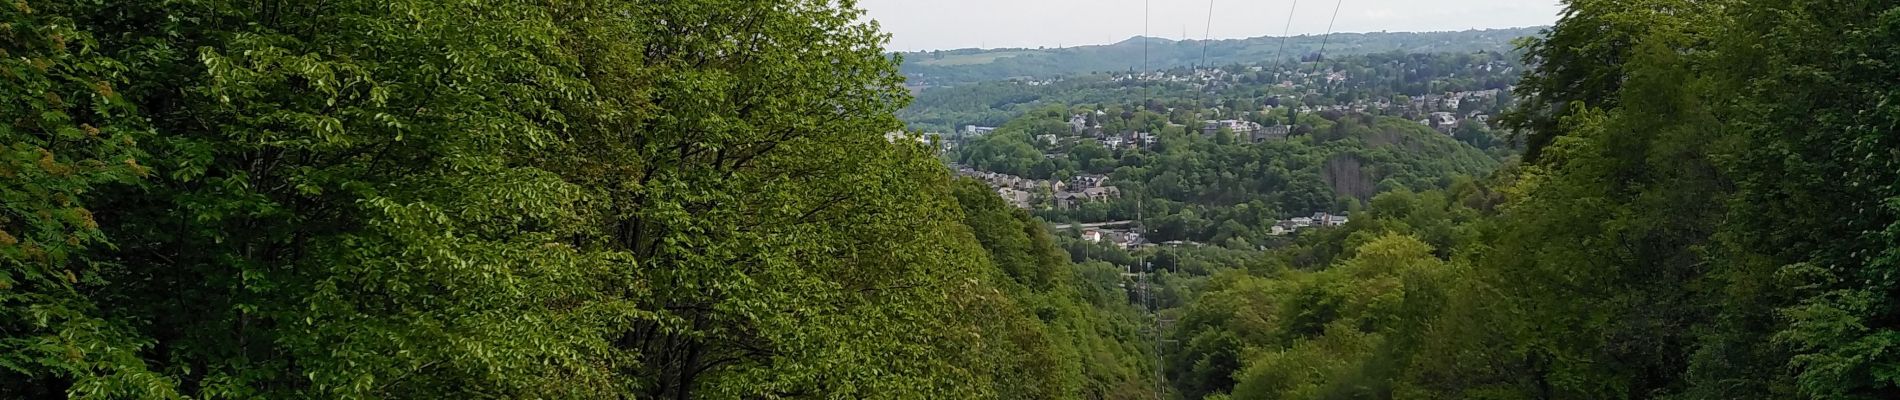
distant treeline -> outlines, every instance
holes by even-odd
[[[1142,69],[1145,52],[1149,69],[1164,69],[1181,67],[1288,62],[1315,59],[1323,45],[1326,57],[1396,51],[1405,53],[1512,52],[1518,39],[1539,35],[1543,27],[1526,27],[1452,32],[1396,33],[1337,33],[1329,35],[1305,35],[1286,38],[1274,37],[1204,41],[1180,41],[1137,37],[1116,44],[1055,49],[968,49],[900,53],[904,60],[902,70],[912,85],[948,86],[1022,77],[1046,79],[1063,76],[1079,76],[1093,73],[1130,71]]]

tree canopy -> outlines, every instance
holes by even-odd
[[[1530,138],[1527,158],[1485,179],[1422,192],[1396,191],[1378,195],[1345,228],[1308,235],[1272,253],[1267,265],[1231,265],[1203,279],[1173,334],[1183,344],[1169,351],[1172,384],[1184,395],[1241,398],[1549,399],[1558,398],[1705,399],[1757,398],[1870,399],[1900,396],[1893,368],[1895,209],[1892,81],[1897,8],[1880,2],[1702,2],[1573,0],[1558,25],[1525,46],[1529,69],[1518,91],[1524,97],[1507,125]]]
[[[881,34],[850,1],[536,2],[328,1],[22,1],[0,7],[0,82],[7,123],[0,126],[0,397],[157,398],[1115,398],[1151,386],[1135,367],[1141,347],[1120,345],[1134,316],[1091,305],[1069,286],[1074,265],[1041,247],[1010,244],[1042,237],[1040,226],[1013,219],[1015,239],[973,236],[992,211],[960,202],[947,170],[926,149],[882,138],[903,127],[893,114],[909,100]]]

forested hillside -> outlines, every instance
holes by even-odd
[[[1275,107],[1354,110],[1419,120],[1434,112],[1452,112],[1460,119],[1478,114],[1497,115],[1512,104],[1509,91],[1524,70],[1518,58],[1501,53],[1405,53],[1391,52],[1334,58],[1315,62],[1268,62],[1229,65],[1217,68],[1173,68],[1142,74],[1116,73],[1038,84],[1033,82],[1001,81],[926,90],[918,94],[915,101],[898,113],[910,128],[936,133],[954,133],[968,125],[997,127],[1026,114],[1051,106],[1088,105],[1126,105],[1162,107],[1156,112],[1180,123],[1194,122],[1188,118],[1243,119],[1262,124],[1278,123],[1270,119],[1287,117]],[[1446,96],[1469,94],[1469,100],[1450,105]],[[1099,125],[1117,133],[1130,126]],[[1493,93],[1485,98],[1474,95],[1480,92]]]
[[[1101,176],[1122,194],[1116,198],[1056,208],[1047,194],[1037,198],[1039,215],[1054,222],[1086,222],[1143,219],[1150,241],[1195,241],[1248,249],[1275,242],[1268,229],[1278,220],[1320,212],[1342,213],[1355,210],[1377,193],[1398,189],[1428,190],[1448,186],[1455,177],[1481,176],[1493,170],[1499,162],[1480,150],[1416,122],[1391,117],[1338,113],[1295,117],[1299,133],[1285,139],[1255,141],[1234,132],[1208,132],[1167,125],[1165,117],[1149,111],[1129,112],[1110,106],[1101,121],[1104,126],[1137,126],[1131,129],[1161,132],[1149,146],[1110,146],[1073,130],[1062,122],[1070,116],[1070,109],[1050,107],[1015,120],[991,134],[967,141],[954,156],[963,166],[1038,179],[1068,180],[1076,177]],[[1087,105],[1080,112],[1093,112]]]
[[[1317,213],[1342,215],[1358,210],[1376,194],[1397,189],[1433,190],[1490,174],[1502,161],[1512,159],[1521,150],[1492,117],[1513,107],[1509,93],[1523,65],[1498,53],[1382,53],[1300,63],[1241,65],[1201,69],[1178,68],[1139,74],[1120,74],[1041,85],[1001,82],[928,90],[899,114],[911,127],[933,133],[949,161],[988,177],[1006,196],[1016,189],[1019,205],[1050,221],[1092,223],[1140,219],[1148,243],[1182,241],[1253,250],[1285,243],[1283,222]],[[1018,178],[1046,184],[1009,184]]]
[[[0,6],[0,399],[172,399],[1562,399],[1900,399],[1900,5],[1874,0],[1567,0],[1552,28],[1421,34],[1351,34],[1300,38],[1276,61],[1260,39],[1217,42],[1208,66],[1199,66],[1199,42],[1156,43],[1152,71],[1128,71],[1140,41],[1092,48],[906,54],[904,67],[882,46],[890,39],[849,0],[534,1],[18,0]],[[1332,42],[1323,58],[1310,40]]]
[[[1361,192],[1298,183],[1274,167],[1309,163],[1316,148],[1372,142],[1382,133],[1441,128],[1435,119],[1412,122],[1413,108],[1386,106],[1362,90],[1386,81],[1339,63],[1225,74],[1265,73],[1285,91],[1210,76],[1207,69],[1050,82],[989,84],[938,90],[941,96],[903,114],[915,126],[961,120],[1008,121],[954,149],[952,158],[973,168],[1057,180],[1069,175],[1106,174],[1122,197],[1070,205],[1025,203],[1047,219],[1088,222],[1136,218],[1125,225],[1068,227],[1055,239],[1077,259],[1152,273],[1154,312],[1164,325],[1163,363],[1172,396],[1187,399],[1900,399],[1900,300],[1900,190],[1896,62],[1900,56],[1900,8],[1885,2],[1572,0],[1559,23],[1521,48],[1523,72],[1501,118],[1483,126],[1483,137],[1459,137],[1466,119],[1448,133],[1469,145],[1488,138],[1501,167],[1439,168]],[[1312,209],[1350,213],[1350,222],[1258,236]],[[1428,149],[1403,145],[1395,154],[1464,165]],[[1131,231],[1152,242],[1185,238],[1205,242],[1160,244],[1112,238]],[[1157,142],[1136,141],[1143,132],[1160,132]]]
[[[1900,398],[1900,307],[1895,271],[1900,258],[1900,174],[1894,132],[1900,121],[1895,62],[1900,56],[1900,8],[1888,2],[1572,0],[1561,22],[1525,48],[1530,69],[1518,87],[1519,103],[1504,125],[1524,135],[1525,158],[1484,179],[1427,191],[1395,190],[1377,195],[1343,227],[1303,233],[1290,244],[1255,257],[1219,258],[1212,271],[1164,271],[1162,281],[1186,298],[1162,316],[1176,318],[1166,365],[1172,386],[1182,398],[1285,399],[1877,399]]]
[[[887,142],[907,95],[877,33],[848,1],[536,2],[127,0],[114,2],[37,0],[0,5],[0,394],[0,398],[101,398],[105,399],[446,398],[1152,398],[1153,347],[1134,345],[1142,319],[1116,292],[1120,276],[1071,263],[1028,216],[971,193],[925,147]]]
[[[1514,49],[1513,40],[1538,34],[1540,27],[1475,30],[1453,32],[1402,32],[1346,33],[1216,40],[1173,40],[1149,37],[1137,37],[1113,44],[1051,49],[965,49],[899,53],[905,61],[902,70],[913,85],[949,86],[1018,78],[1045,79],[1082,76],[1100,72],[1129,71],[1142,68],[1145,54],[1148,68],[1157,69],[1255,63],[1316,58],[1322,54],[1327,57],[1390,52],[1411,53],[1449,53],[1508,52]]]

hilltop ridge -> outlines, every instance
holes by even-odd
[[[1265,36],[1241,39],[1195,40],[1177,40],[1148,36],[1137,36],[1111,44],[1039,49],[1017,48],[937,50],[899,53],[904,61],[901,70],[914,86],[949,86],[1019,77],[1050,77],[1084,75],[1092,73],[1139,69],[1145,52],[1149,68],[1162,69],[1193,66],[1201,63],[1204,47],[1207,65],[1218,65],[1294,59],[1319,53],[1323,45],[1328,55],[1347,55],[1388,52],[1425,53],[1461,52],[1514,52],[1514,40],[1538,34],[1545,27],[1524,27],[1441,32],[1393,32],[1337,33],[1329,35],[1304,35],[1285,37],[1283,50],[1281,36]]]

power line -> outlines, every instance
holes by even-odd
[[[1322,44],[1317,55],[1313,71],[1315,74],[1324,58],[1324,53],[1328,43],[1336,21],[1337,16],[1340,10],[1343,6],[1343,0],[1338,0],[1334,11],[1331,17],[1325,34],[1322,38]]]
[[[1159,312],[1152,267],[1147,259],[1146,251],[1139,254],[1137,269],[1139,280],[1137,288],[1138,296],[1137,301],[1150,316],[1153,320],[1152,332],[1154,339],[1153,345],[1154,367],[1153,383],[1156,400],[1165,398],[1166,386],[1164,379],[1164,356],[1162,352],[1163,329]],[[1142,215],[1145,210],[1142,206],[1144,197],[1137,197],[1137,226],[1142,240],[1146,240],[1147,234]]]
[[[1154,313],[1152,286],[1145,252],[1140,257],[1137,268],[1139,269],[1141,301],[1145,302],[1144,307],[1155,321],[1155,344],[1154,353],[1155,371],[1154,380],[1156,400],[1162,400],[1162,394],[1165,390],[1162,375],[1163,368],[1161,364],[1163,359],[1160,350],[1161,331],[1158,313]],[[1151,23],[1152,0],[1146,0],[1144,4],[1143,67],[1142,75],[1145,76],[1149,67],[1149,44],[1153,40],[1148,37]],[[1146,239],[1145,223],[1143,220],[1142,197],[1137,197],[1137,225],[1142,233],[1141,238]],[[1136,81],[1143,86],[1144,102],[1141,107],[1145,110],[1148,102],[1153,101],[1147,82]]]
[[[1206,23],[1204,27],[1203,46],[1200,62],[1195,70],[1196,75],[1205,77],[1204,84],[1209,86],[1213,86],[1213,79],[1214,75],[1210,73],[1204,75],[1200,72],[1204,69],[1211,71],[1212,69],[1208,62],[1208,56],[1211,43],[1211,31],[1214,14],[1214,0],[1209,0]],[[1212,99],[1216,97],[1212,91],[1205,91],[1208,98]]]
[[[1204,33],[1203,47],[1203,51],[1201,55],[1200,65],[1203,67],[1207,67],[1207,59],[1209,46],[1211,45],[1211,27],[1214,14],[1214,0],[1209,0],[1207,20]]]
[[[1154,321],[1154,339],[1155,369],[1156,399],[1161,400],[1166,392],[1166,386],[1164,378],[1164,356],[1162,351],[1163,333],[1162,319],[1160,315],[1155,287],[1156,280],[1151,274],[1147,285],[1150,314]]]

